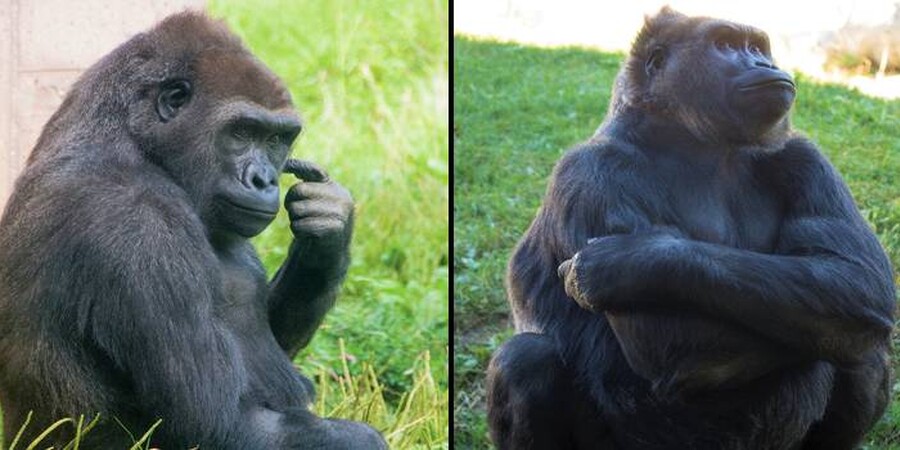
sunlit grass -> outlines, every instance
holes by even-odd
[[[427,351],[417,357],[414,367],[410,368],[411,385],[409,390],[403,393],[396,405],[389,402],[385,395],[385,387],[378,381],[378,372],[369,363],[363,363],[359,375],[353,375],[347,363],[336,373],[322,369],[316,374],[317,398],[314,408],[323,417],[336,417],[367,422],[381,431],[392,449],[448,449],[449,397],[447,389],[439,384],[432,375],[431,356]],[[82,441],[99,421],[100,415],[89,420],[84,417],[61,419],[43,431],[38,437],[27,443],[21,441],[21,435],[28,429],[31,415],[29,419],[13,438],[7,450],[30,450],[48,448],[44,439],[57,429],[74,430],[75,438],[60,450],[78,450]],[[131,450],[148,449],[153,432],[164,423],[160,419],[149,429],[138,435],[131,430],[133,444]],[[447,376],[446,367],[435,369],[446,372],[442,376]],[[344,342],[339,342],[342,349]]]
[[[350,190],[356,201],[356,225],[352,249],[353,262],[339,302],[297,362],[306,374],[318,374],[320,414],[363,419],[359,414],[377,406],[382,428],[395,448],[430,448],[446,442],[449,423],[446,401],[422,401],[424,379],[433,384],[428,395],[447,395],[449,262],[448,1],[410,1],[397,0],[365,1],[340,0],[331,2],[309,1],[213,2],[210,8],[214,15],[223,17],[245,40],[250,48],[286,82],[305,121],[304,132],[295,147],[294,156],[315,161]],[[255,241],[269,272],[275,271],[284,257],[291,236],[284,215]],[[345,391],[334,391],[329,380],[340,382]],[[284,188],[296,181],[287,175],[281,179]],[[379,398],[386,403],[362,404]],[[424,354],[430,355],[427,365],[421,361]],[[348,374],[358,383],[349,383]]]
[[[446,366],[448,326],[449,196],[448,71],[447,2],[387,0],[374,2],[341,0],[332,2],[214,2],[210,7],[215,15],[224,17],[255,53],[285,80],[305,121],[305,130],[294,150],[295,157],[310,159],[325,167],[333,178],[348,187],[357,202],[356,225],[352,249],[353,262],[340,300],[298,362],[310,374],[320,367],[341,368],[337,338],[345,338],[351,373],[359,373],[364,360],[375,366],[394,401],[411,385],[408,370],[421,352],[428,350],[434,358],[433,367]],[[267,268],[273,272],[284,258],[290,236],[284,214],[255,241]],[[448,382],[442,370],[433,374],[443,386]],[[296,181],[285,175],[281,181],[285,188]]]

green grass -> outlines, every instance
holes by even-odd
[[[623,56],[575,48],[543,49],[519,45],[475,40],[459,36],[454,39],[454,291],[454,447],[478,449],[489,447],[484,416],[484,369],[491,354],[511,333],[503,284],[505,266],[513,246],[529,224],[540,204],[552,167],[567,148],[589,137],[605,115],[612,82]],[[800,76],[798,100],[794,110],[794,125],[818,142],[847,180],[861,209],[876,229],[896,268],[900,263],[900,103],[872,99],[841,87],[818,85]],[[867,449],[900,449],[900,384],[894,384],[892,407],[868,437]]]
[[[354,373],[365,359],[384,369],[381,376],[394,397],[410,387],[408,371],[421,352],[431,351],[437,380],[445,384],[448,328],[448,179],[448,77],[447,2],[385,0],[377,2],[353,1],[317,2],[213,2],[210,11],[226,20],[256,54],[286,81],[305,121],[305,130],[295,147],[294,156],[315,161],[352,192],[357,204],[352,266],[339,303],[326,320],[309,349],[302,356],[303,368],[340,368],[337,338],[344,338]],[[268,269],[273,273],[286,254],[290,233],[283,213],[255,242]],[[296,181],[289,176],[282,177],[284,188]]]
[[[448,16],[448,0],[227,1],[216,0],[208,7],[213,15],[225,19],[255,54],[285,80],[305,121],[305,130],[294,149],[294,156],[315,161],[352,192],[357,204],[352,264],[340,298],[311,343],[295,360],[304,372],[316,378],[320,395],[316,408],[320,414],[368,420],[384,432],[393,449],[448,448],[449,421],[448,366],[449,251]],[[291,237],[284,213],[255,241],[268,271],[273,274],[284,257]],[[296,181],[284,175],[281,186],[286,187]]]
[[[295,147],[294,156],[318,162],[353,193],[357,205],[352,264],[338,304],[326,319],[310,346],[296,360],[306,374],[320,374],[319,390],[326,391],[340,379],[347,385],[347,375],[366,381],[354,395],[323,395],[318,407],[319,413],[364,418],[348,406],[368,404],[347,400],[372,397],[373,391],[386,400],[381,414],[364,417],[384,430],[396,448],[436,448],[447,447],[449,259],[448,38],[448,0],[407,2],[402,0],[340,1],[215,1],[209,6],[213,15],[223,17],[248,46],[286,82],[305,121],[305,130]],[[284,214],[254,242],[271,274],[284,258],[291,237]],[[287,176],[282,178],[284,188],[296,181]],[[421,386],[431,386],[426,396]]]

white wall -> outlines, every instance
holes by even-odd
[[[144,0],[140,1],[80,0],[0,0],[0,210],[11,191],[13,183],[39,134],[44,123],[57,108],[69,87],[83,70],[121,43],[169,14],[188,7],[203,8],[205,0]]]

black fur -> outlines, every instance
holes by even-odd
[[[569,151],[556,166],[542,207],[510,260],[506,287],[519,335],[505,344],[493,358],[488,375],[488,411],[492,439],[502,449],[661,449],[694,448],[736,449],[853,448],[884,410],[888,398],[889,370],[887,359],[895,296],[891,266],[875,237],[861,217],[844,182],[812,142],[790,129],[788,114],[795,92],[791,78],[772,64],[765,34],[751,27],[708,18],[689,18],[667,8],[649,18],[618,78],[608,116],[592,140]]]
[[[306,345],[333,302],[348,267],[353,205],[348,192],[311,163],[286,159],[300,125],[286,88],[223,25],[195,12],[174,15],[119,47],[86,72],[45,127],[0,221],[0,394],[7,440],[16,434],[31,410],[35,414],[22,440],[27,443],[57,418],[101,415],[101,425],[89,433],[81,448],[128,448],[132,442],[125,429],[138,438],[159,418],[163,422],[152,437],[152,445],[164,448],[245,449],[386,448],[380,434],[364,424],[319,418],[308,411],[314,396],[312,384],[295,369],[290,358]],[[283,169],[305,180],[291,188],[285,201],[295,238],[287,259],[270,283],[248,239],[267,226],[280,206],[277,175]],[[72,427],[66,426],[43,442],[61,446],[72,438]]]

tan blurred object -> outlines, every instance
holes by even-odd
[[[124,41],[168,15],[186,8],[204,8],[205,0],[146,0],[137,2],[102,0],[0,0],[0,210],[4,206],[14,183],[44,124],[61,102],[69,87],[84,69]]]

